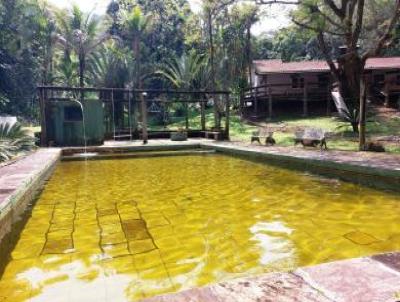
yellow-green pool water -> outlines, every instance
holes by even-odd
[[[236,158],[219,155],[193,156],[142,158],[118,160],[99,160],[83,162],[61,162],[40,196],[24,228],[15,240],[9,259],[2,259],[4,269],[0,282],[0,301],[53,301],[136,301],[142,298],[239,277],[315,264],[400,249],[400,200],[399,195],[339,181],[327,179]]]

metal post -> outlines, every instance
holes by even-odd
[[[140,93],[141,104],[142,118],[142,130],[143,144],[147,144],[148,143],[148,139],[147,122],[147,106],[145,98],[146,94],[147,95],[144,91],[143,93]]]
[[[186,99],[184,103],[185,109],[185,127],[187,131],[189,128],[189,106],[188,99]]]
[[[114,140],[116,139],[116,135],[115,122],[115,111],[114,104],[115,106],[114,101],[114,91],[112,88],[111,93],[111,98],[112,108],[112,112],[113,128],[113,136]]]
[[[132,118],[131,105],[130,90],[127,91],[128,95],[128,116],[130,132],[130,140],[132,140],[133,136],[132,129],[133,127]]]
[[[205,95],[202,95],[201,98],[202,98],[200,103],[201,117],[201,127],[202,131],[205,131],[206,129],[205,111],[205,105],[206,99]]]
[[[225,138],[226,140],[230,140],[230,95],[228,94],[225,95],[226,103],[226,111],[225,128]]]

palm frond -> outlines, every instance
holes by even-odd
[[[0,126],[0,162],[10,159],[21,152],[25,151],[29,151],[35,147],[35,138],[28,135],[28,134],[22,127],[19,123],[12,124],[6,123],[2,123]]]

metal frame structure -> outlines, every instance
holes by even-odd
[[[157,137],[157,131],[147,131],[147,119],[149,103],[163,102],[168,105],[176,103],[191,104],[199,104],[201,116],[201,129],[189,129],[188,112],[186,109],[186,131],[200,133],[207,137],[207,131],[219,131],[224,139],[229,139],[230,109],[230,92],[226,91],[209,91],[205,90],[189,91],[148,89],[105,88],[84,87],[86,88],[57,86],[37,86],[39,100],[41,117],[41,146],[48,146],[48,139],[46,125],[46,107],[49,102],[72,100],[74,95],[79,96],[81,101],[85,99],[85,93],[92,93],[97,94],[99,100],[106,104],[111,104],[111,111],[113,127],[113,136],[114,140],[123,138],[134,139],[133,126],[132,108],[138,108],[134,114],[139,115],[142,126],[141,137],[146,144],[149,135]],[[119,104],[128,104],[129,133],[123,135],[116,126],[116,106]],[[220,110],[218,116],[214,116],[214,128],[210,130],[206,129],[205,107],[209,100],[218,103],[224,110]],[[225,116],[225,126],[223,130],[220,126],[221,116]],[[153,96],[166,95],[166,100],[162,101]],[[115,97],[117,93],[121,97]],[[166,132],[175,132],[173,131],[163,131]],[[141,106],[143,101],[144,106]],[[103,123],[105,121],[98,121]]]

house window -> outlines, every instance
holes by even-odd
[[[292,88],[304,88],[304,78],[296,75],[297,76],[292,76]]]
[[[396,78],[396,85],[399,86],[400,86],[400,75],[397,75]]]
[[[74,122],[78,121],[82,121],[83,119],[81,108],[77,106],[69,106],[64,108],[64,120],[67,121]]]
[[[375,76],[374,74],[373,80],[375,85],[383,85],[385,81],[385,75],[383,74],[376,74]]]
[[[329,84],[330,80],[329,76],[325,74],[320,74],[322,75],[318,75],[318,87],[321,88],[327,87]]]

